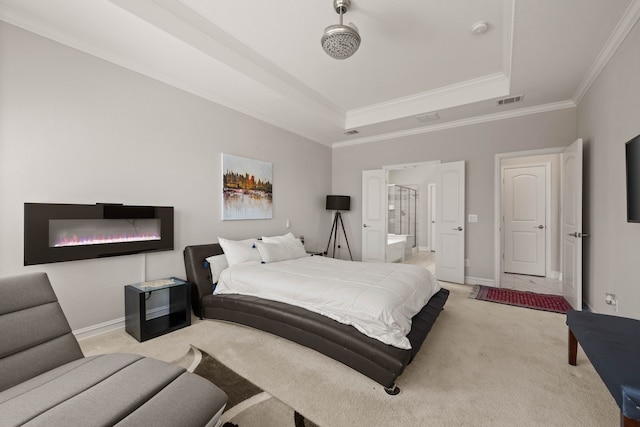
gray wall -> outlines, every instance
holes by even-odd
[[[585,142],[585,200],[584,230],[590,235],[584,242],[585,259],[584,280],[585,300],[594,311],[615,314],[614,308],[605,304],[605,293],[615,293],[619,300],[619,314],[627,317],[640,318],[640,280],[638,272],[638,262],[640,258],[640,224],[626,222],[626,196],[624,143],[640,133],[640,24],[636,25],[578,106],[578,132]]]
[[[596,312],[615,313],[612,307],[604,304],[604,292],[617,293],[621,315],[640,318],[640,282],[635,267],[640,249],[640,225],[625,222],[624,143],[639,133],[640,101],[640,55],[640,30],[637,25],[577,108],[457,128],[362,145],[330,149],[104,61],[0,22],[0,265],[0,276],[32,271],[47,271],[74,330],[118,322],[123,316],[123,285],[171,275],[184,276],[181,250],[186,245],[212,242],[219,236],[238,238],[285,232],[285,220],[290,219],[293,233],[305,235],[308,248],[323,249],[332,220],[323,207],[326,193],[352,195],[352,210],[342,214],[355,260],[361,257],[361,171],[384,166],[429,161],[466,161],[466,211],[478,215],[478,224],[467,224],[466,256],[471,262],[465,275],[493,280],[494,154],[568,145],[578,137],[585,138],[585,230],[591,237],[585,239],[585,300]],[[22,265],[23,202],[95,203],[99,202],[168,205],[176,207],[176,251],[26,267]],[[221,222],[220,218],[220,152],[227,152],[274,163],[274,220]]]
[[[342,147],[333,149],[332,158],[333,193],[352,196],[352,210],[344,215],[354,258],[361,259],[361,178],[363,170],[378,169],[384,166],[438,160],[444,162],[466,160],[466,213],[478,215],[478,223],[467,224],[465,259],[469,259],[470,265],[465,272],[466,276],[483,279],[494,280],[494,169],[495,155],[499,153],[523,151],[535,149],[568,146],[576,139],[576,109],[572,108],[468,126],[400,138],[394,140]]]
[[[291,231],[305,236],[308,248],[323,247],[331,216],[324,208],[324,196],[330,192],[331,149],[138,74],[4,23],[0,23],[0,258],[0,275],[4,276],[32,271],[47,271],[74,330],[121,321],[124,314],[123,286],[143,280],[172,276],[185,277],[182,252],[185,245],[216,242],[217,237],[243,238]],[[87,203],[105,202],[175,206],[175,251],[23,267],[23,206],[24,202]],[[273,162],[274,192],[274,219],[255,221],[221,221],[220,191],[221,185],[220,156],[222,152]],[[290,230],[284,229],[287,218],[292,222]]]

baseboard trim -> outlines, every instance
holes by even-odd
[[[82,341],[81,340],[100,335],[111,332],[116,330],[125,328],[125,316],[117,319],[90,326],[72,331],[78,341]],[[146,316],[148,320],[166,315],[168,316],[170,307],[167,305],[148,310]]]
[[[125,318],[123,317],[117,319],[83,328],[72,331],[76,338],[80,341],[85,339],[117,330],[125,328]]]
[[[480,278],[469,276],[465,276],[464,278],[464,282],[465,284],[474,285],[482,285],[494,287],[496,286],[495,282],[496,281],[492,279]]]
[[[548,276],[547,277],[554,280],[561,280],[561,273],[556,271],[550,271]]]

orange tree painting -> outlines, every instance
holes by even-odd
[[[223,189],[222,220],[265,219],[273,218],[272,193],[272,167],[271,163],[223,153],[222,158]]]

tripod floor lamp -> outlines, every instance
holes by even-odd
[[[333,251],[331,256],[335,258],[338,232],[338,226],[340,226],[345,239],[351,260],[353,260],[341,215],[341,210],[350,211],[350,196],[332,195],[326,195],[326,210],[335,210],[335,213],[333,223],[325,253],[328,255],[331,244],[331,240],[333,239]],[[337,248],[340,248],[339,244]]]

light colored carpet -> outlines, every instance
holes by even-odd
[[[302,419],[298,422],[295,410],[245,379],[218,361],[210,355],[194,346],[182,357],[172,362],[211,381],[227,393],[229,399],[225,410],[220,419],[223,424],[228,422],[240,426],[264,426],[297,427],[304,423],[303,427],[318,427],[309,420]]]
[[[468,298],[471,287],[443,283],[451,292],[448,302],[418,355],[397,381],[402,390],[399,396],[388,396],[378,384],[345,366],[314,351],[266,333],[224,322],[195,320],[192,326],[140,344],[122,330],[83,340],[81,346],[86,355],[108,352],[134,352],[168,361],[181,357],[192,344],[202,349],[321,426],[556,426],[613,426],[619,423],[619,411],[613,399],[583,353],[579,351],[577,367],[567,364],[567,329],[564,315],[486,302]]]

